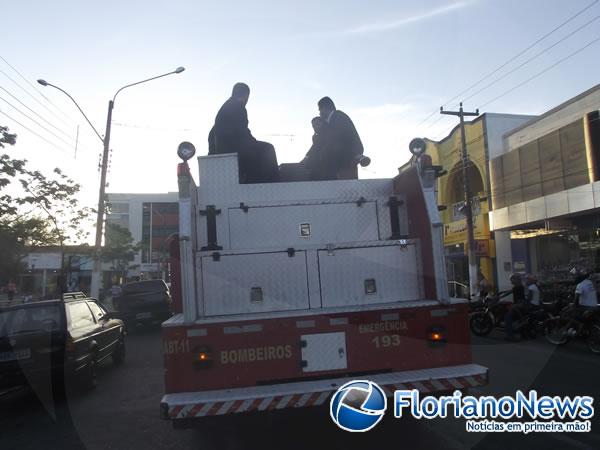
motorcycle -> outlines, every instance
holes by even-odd
[[[600,311],[588,310],[578,317],[574,313],[575,304],[569,304],[562,309],[559,315],[547,321],[545,325],[545,334],[547,341],[555,345],[563,345],[575,338],[580,338],[585,340],[588,347],[593,353],[600,353]]]
[[[503,302],[497,297],[491,297],[485,300],[485,305],[472,313],[470,317],[470,328],[473,333],[478,336],[487,336],[496,328],[504,329],[504,323],[505,317],[513,302]],[[561,302],[552,302],[548,303],[544,303],[539,307],[531,309],[514,321],[514,330],[520,334],[523,339],[534,339],[538,336],[544,334],[547,321],[552,319],[560,307]]]
[[[498,297],[490,296],[488,295],[478,307],[474,308],[473,312],[471,313],[469,323],[471,331],[478,336],[486,336],[491,333],[494,328],[498,327],[502,324],[507,311],[512,303],[508,302],[502,302]]]

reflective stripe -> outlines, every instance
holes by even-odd
[[[297,403],[297,407],[302,407],[305,405],[312,395],[312,393],[307,393],[302,395]]]
[[[228,412],[232,405],[233,405],[234,401],[229,401],[225,403],[224,403],[222,407],[216,412],[216,415],[222,415]]]
[[[450,378],[452,379],[448,379],[448,380],[453,387],[458,389],[462,389],[464,386],[455,378]]]
[[[428,392],[428,389],[420,382],[413,382],[413,384],[417,390],[418,389],[421,392]]]
[[[473,377],[469,376],[467,377],[465,377],[470,386],[477,386],[479,384]]]
[[[240,412],[245,412],[254,401],[254,399],[248,399],[244,401],[243,401],[241,405],[237,410],[238,414]]]
[[[446,390],[447,388],[443,383],[438,380],[431,380],[431,384],[432,384],[435,390]]]
[[[285,408],[292,397],[292,395],[288,395],[288,396],[283,397],[279,403],[277,404],[276,409],[280,409]]]
[[[264,411],[267,408],[270,403],[272,399],[272,397],[267,397],[269,398],[264,398],[258,407],[259,412],[260,411]]]
[[[327,399],[331,392],[329,391],[325,391],[319,395],[317,399],[314,403],[314,405],[320,405]]]

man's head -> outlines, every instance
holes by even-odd
[[[522,277],[520,274],[516,273],[512,275],[511,274],[510,280],[513,286],[521,286],[522,284]]]
[[[250,90],[248,85],[242,82],[238,82],[233,86],[232,93],[231,97],[240,101],[245,105],[246,105],[250,94]]]
[[[322,119],[326,120],[330,113],[336,110],[335,105],[331,98],[327,97],[324,97],[319,100],[318,105],[320,116]]]
[[[323,124],[323,119],[319,116],[315,117],[311,120],[311,122],[312,126],[315,133],[316,134],[318,134],[322,128]]]
[[[525,281],[528,287],[529,286],[537,283],[537,278],[535,275],[531,274],[527,274],[525,278]]]

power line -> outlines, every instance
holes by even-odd
[[[36,136],[51,145],[56,148],[60,151],[64,153],[70,154],[71,153],[67,151],[61,147],[50,141],[36,132],[32,130],[28,127],[24,125],[17,120],[12,117],[4,112],[0,110],[0,113],[19,125],[23,128]]]
[[[1,86],[0,85],[0,89],[7,93],[9,96],[15,100],[24,107],[37,116],[53,128],[55,129],[67,137],[71,137],[68,133],[57,127],[42,116],[37,112],[28,106],[20,100],[9,91],[3,87]]]
[[[582,14],[600,1],[600,0],[594,0],[594,1],[570,17],[553,29],[538,39],[523,50],[519,52],[495,69],[464,90],[448,101],[445,105],[450,102],[457,99],[464,94],[488,78],[496,73],[521,56],[551,35]]]
[[[564,21],[521,51],[481,78],[467,88],[457,94],[445,103],[442,105],[445,106],[458,98],[475,87],[488,78],[501,70],[509,64],[517,59],[539,43],[578,17],[586,11],[596,5],[600,0],[595,0]],[[427,121],[437,113],[437,109],[418,124],[420,125]]]
[[[59,140],[68,145],[72,144],[68,142],[58,135],[47,128],[39,122],[30,116],[26,114],[18,108],[2,97],[0,97],[0,100],[4,101],[6,103],[12,108],[28,119],[33,122],[41,128],[52,135]]]
[[[600,15],[597,15],[589,21],[584,24],[559,40],[550,46],[545,48],[540,52],[536,54],[519,65],[495,80],[478,90],[474,93],[465,98],[464,101],[468,100],[497,83],[521,68],[538,57],[550,50],[586,27],[595,21],[600,18]]]
[[[55,112],[50,109],[37,98],[34,96],[26,89],[9,75],[7,73],[0,69],[0,72],[27,94],[30,97],[49,112],[51,114],[63,123],[64,125],[69,126],[69,124],[62,118],[58,116]]]
[[[599,41],[600,41],[600,36],[570,54],[551,65],[510,89],[488,101],[483,104],[479,107],[481,109],[490,104],[505,96],[536,78],[560,64],[566,61],[577,54]]]
[[[41,96],[51,105],[64,116],[64,117],[73,122],[76,122],[72,118],[53,103],[49,98],[44,95],[40,89],[39,89],[24,76],[12,65],[3,57],[0,54],[0,59],[22,78],[26,83],[30,86]]]

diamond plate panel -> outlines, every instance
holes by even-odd
[[[404,246],[389,246],[347,249],[339,249],[332,252],[319,251],[320,276],[323,307],[384,303],[415,300],[420,298],[419,267],[415,244]],[[374,282],[375,292],[367,294],[367,287],[372,288]]]
[[[218,261],[209,256],[202,257],[203,299],[205,316],[253,313],[305,309],[309,307],[307,279],[306,256],[304,252],[297,252],[293,258],[284,253],[241,254],[233,255],[222,255]],[[260,288],[260,296],[257,289]]]
[[[255,207],[284,206],[304,204],[345,203],[356,202],[362,199],[368,202],[376,202],[376,210],[378,233],[377,239],[386,240],[392,235],[391,230],[389,210],[386,204],[390,196],[394,194],[391,179],[321,181],[257,184],[239,184],[237,164],[237,157],[233,154],[227,155],[215,155],[199,157],[200,183],[198,190],[198,208],[202,209],[211,204],[223,210],[238,208],[241,203],[251,208]],[[238,248],[230,245],[236,237],[229,237],[229,214],[222,214],[216,218],[219,243],[225,249]],[[401,234],[408,235],[408,222],[405,204],[399,207]],[[204,222],[200,219],[197,236],[200,247],[206,244],[206,228]],[[258,248],[273,248],[278,246],[264,241]],[[357,240],[370,240],[370,234]],[[403,195],[396,195],[403,201]]]
[[[208,203],[218,205],[257,202],[263,203],[276,201],[283,202],[288,201],[334,199],[342,201],[355,201],[362,197],[368,200],[375,198],[386,198],[393,194],[392,179],[353,180],[343,180],[300,182],[255,184],[239,184],[239,180],[236,155],[232,154],[221,155],[201,156],[198,160],[200,175],[200,190],[199,201],[203,204]]]
[[[253,249],[275,247],[293,247],[297,249],[307,245],[349,242],[372,241],[379,239],[376,202],[366,202],[359,207],[354,203],[320,204],[254,208],[250,208],[245,212],[241,208],[229,209],[229,226],[231,249]]]

